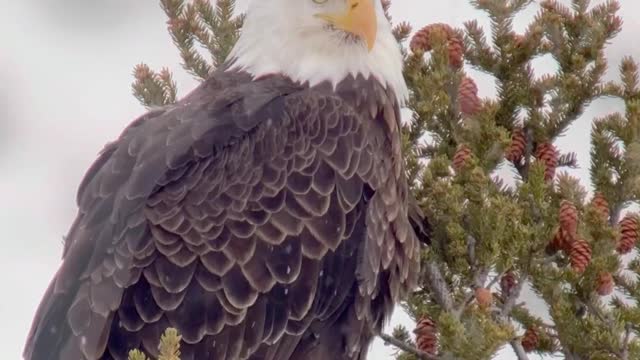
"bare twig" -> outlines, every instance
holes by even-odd
[[[524,167],[518,169],[522,178],[525,183],[528,179],[530,166],[531,164],[531,157],[533,154],[533,133],[532,129],[528,128],[525,130],[526,144],[524,157],[525,161]]]
[[[416,356],[422,360],[435,360],[439,359],[438,357],[427,353],[420,350],[410,345],[387,334],[379,332],[376,335],[386,342],[404,351],[412,354]]]
[[[445,311],[450,312],[454,309],[454,303],[451,296],[451,292],[443,277],[437,264],[433,261],[427,261],[424,267],[424,273],[429,284],[434,298],[437,302]]]
[[[512,270],[512,267],[509,267],[509,268],[505,270],[499,274],[494,277],[486,286],[486,288],[490,288],[494,285],[507,273]]]
[[[613,204],[612,209],[609,220],[610,226],[616,226],[619,222],[622,211],[624,208],[624,202],[619,202],[621,203]]]
[[[629,360],[629,347],[632,329],[632,324],[628,323],[625,326],[625,333],[622,345],[622,351],[620,355],[621,360]]]
[[[474,236],[469,235],[468,234],[467,239],[468,262],[472,267],[476,267],[476,261],[475,250],[477,242],[477,241]]]
[[[516,355],[518,360],[529,360],[528,356],[525,351],[520,342],[519,339],[515,339],[510,342],[510,344],[514,351]]]

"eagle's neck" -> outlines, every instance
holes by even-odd
[[[403,57],[398,43],[391,31],[389,23],[384,19],[379,24],[379,31],[375,47],[369,52],[363,47],[356,46],[352,43],[341,41],[323,31],[301,32],[292,31],[288,26],[286,21],[275,22],[271,19],[254,15],[254,19],[250,12],[246,18],[242,32],[227,61],[230,70],[245,71],[255,77],[261,77],[267,74],[281,74],[290,78],[295,82],[306,83],[312,86],[327,82],[336,87],[347,78],[362,77],[366,79],[372,78],[392,92],[400,104],[408,98],[408,90],[403,75]],[[265,33],[271,34],[265,41]],[[264,29],[271,29],[267,33]]]

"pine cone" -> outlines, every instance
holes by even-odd
[[[539,341],[538,332],[537,328],[533,327],[529,327],[525,332],[522,337],[521,344],[523,348],[526,352],[530,352],[536,349],[538,345]]]
[[[608,202],[604,196],[601,192],[596,192],[591,202],[591,204],[597,211],[603,220],[603,221],[607,221],[609,218],[610,213],[609,212],[609,206]]]
[[[526,147],[526,139],[525,134],[522,128],[515,128],[512,133],[511,142],[506,152],[506,159],[514,163],[518,163],[524,155]]]
[[[448,42],[448,50],[449,64],[456,69],[462,68],[464,52],[464,43],[462,37],[449,25],[441,23],[434,23],[424,27],[415,33],[410,42],[410,48],[413,53],[431,51],[433,47],[432,40],[434,32],[441,32]]]
[[[466,163],[467,163],[471,156],[471,149],[467,146],[463,144],[462,144],[458,146],[458,147],[455,154],[454,155],[452,164],[454,169],[458,171],[463,168]]]
[[[545,166],[545,173],[544,177],[546,182],[552,181],[555,176],[555,172],[558,164],[558,154],[556,149],[554,145],[550,143],[541,143],[537,148],[536,154],[536,158],[543,162]]]
[[[614,286],[614,280],[611,274],[607,272],[604,272],[598,275],[596,291],[600,296],[606,296],[612,293]]]
[[[433,23],[435,24],[430,24],[417,31],[410,42],[410,48],[412,52],[419,52],[421,51],[426,52],[432,50],[432,37],[434,32],[437,31],[441,32],[445,34],[447,38],[453,33],[453,29],[447,24],[441,23]]]
[[[580,273],[584,272],[584,271],[589,264],[591,260],[592,251],[590,245],[586,241],[582,239],[578,239],[572,243],[570,254],[571,267],[575,272]]]
[[[561,227],[558,227],[553,238],[549,243],[546,248],[546,252],[550,255],[555,253],[561,250],[565,252],[565,253],[569,253],[571,248],[571,244],[573,243],[575,235],[570,234],[569,232]]]
[[[458,101],[460,108],[461,113],[467,116],[471,116],[475,114],[480,109],[481,105],[480,100],[478,96],[478,89],[476,84],[473,79],[468,77],[464,77],[461,82],[458,89]]]
[[[452,36],[449,38],[448,47],[448,51],[449,63],[453,69],[459,69],[463,66],[464,50],[464,43],[461,37],[454,31]]]
[[[510,296],[511,296],[515,288],[516,284],[516,280],[515,275],[513,272],[509,271],[509,272],[505,273],[500,280],[500,286],[503,299],[505,299]]]
[[[491,306],[493,300],[493,296],[490,290],[486,288],[476,288],[475,291],[475,297],[478,304],[480,308],[485,309]]]
[[[437,328],[435,322],[428,317],[423,317],[417,324],[414,333],[416,336],[416,344],[419,350],[432,355],[435,355],[437,352],[438,341],[437,336]]]
[[[577,210],[574,204],[567,200],[562,200],[559,211],[559,216],[560,226],[570,234],[572,235],[577,232],[578,216]]]
[[[627,215],[620,221],[619,225],[621,234],[618,242],[617,251],[621,254],[625,254],[630,252],[634,247],[640,236],[639,232],[640,226],[637,216]]]

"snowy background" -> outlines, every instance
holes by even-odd
[[[122,129],[144,110],[130,93],[131,73],[134,65],[143,61],[156,69],[167,65],[174,71],[183,95],[197,84],[180,69],[178,55],[165,30],[165,18],[156,0],[0,0],[0,200],[0,228],[3,232],[0,242],[0,312],[0,358],[8,360],[19,359],[33,313],[60,260],[62,240],[76,213],[75,193],[82,176],[105,143],[117,137]],[[393,15],[396,21],[407,20],[417,27],[433,22],[444,22],[460,26],[462,22],[483,15],[469,6],[467,0],[394,0]],[[589,123],[593,117],[622,109],[619,101],[600,100],[593,103],[583,116],[557,144],[563,150],[578,151],[581,168],[571,172],[585,179],[588,175]],[[617,66],[622,56],[630,54],[640,60],[640,48],[635,46],[640,28],[637,15],[640,8],[638,0],[621,0],[624,29],[607,50],[611,67],[607,79],[617,77]],[[479,84],[481,96],[494,95],[492,78],[471,71]],[[369,358],[375,360],[391,359],[392,350],[377,341]],[[538,8],[533,6],[516,21],[516,30],[522,31]],[[553,71],[553,63],[542,58],[536,66],[540,72]],[[409,318],[398,311],[392,322],[412,326]],[[528,293],[524,299],[543,313],[545,308]],[[511,349],[505,349],[496,359],[514,359]],[[238,0],[241,9],[246,5],[246,0]]]

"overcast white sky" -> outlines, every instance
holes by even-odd
[[[75,194],[79,181],[104,144],[118,136],[121,130],[144,110],[130,94],[131,72],[134,64],[144,61],[156,68],[167,65],[174,70],[183,95],[196,84],[180,69],[178,56],[165,30],[165,19],[156,0],[22,0],[18,1],[0,0],[0,143],[0,228],[4,230],[0,246],[0,318],[4,322],[0,329],[0,358],[18,359],[35,309],[60,260],[62,239],[75,215]],[[394,0],[394,20],[406,20],[417,26],[439,21],[459,25],[464,21],[483,15],[471,9],[466,0]],[[588,174],[589,122],[592,118],[620,108],[617,102],[597,100],[571,129],[571,135],[557,142],[561,149],[577,151],[582,168],[573,172],[585,179]],[[608,78],[617,76],[617,65],[623,55],[631,54],[640,60],[640,49],[635,45],[640,28],[637,16],[640,6],[636,0],[621,0],[625,29],[608,49],[612,67]],[[390,350],[377,342],[370,358],[376,360],[391,359]],[[493,95],[493,84],[488,77],[478,77],[481,96]],[[516,22],[517,30],[521,30],[537,9],[533,7]],[[406,315],[398,314],[392,322],[409,323]],[[498,359],[513,359],[513,355],[507,350]],[[541,60],[539,70],[544,71],[551,68]],[[247,0],[238,0],[243,7]]]

